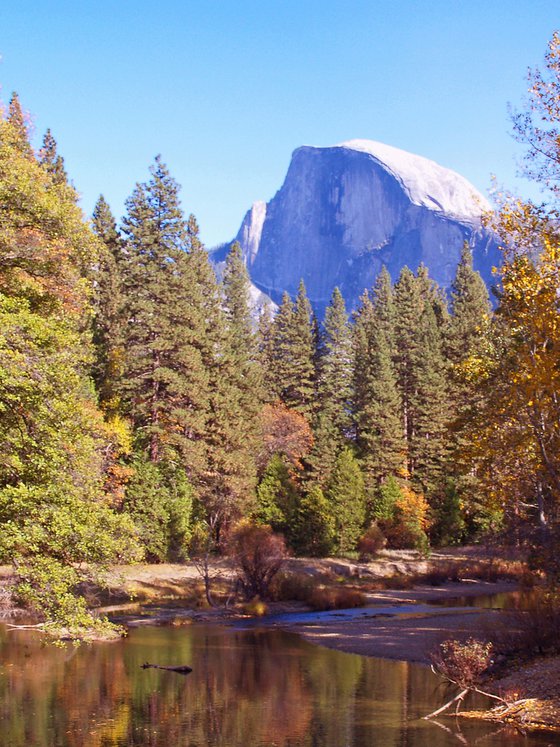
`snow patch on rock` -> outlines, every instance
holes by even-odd
[[[376,141],[361,139],[353,139],[334,146],[364,153],[372,157],[398,180],[414,204],[425,207],[431,210],[471,222],[479,222],[481,214],[491,209],[488,201],[463,177],[457,173],[438,164],[431,160]]]

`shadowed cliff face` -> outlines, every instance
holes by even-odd
[[[479,270],[487,282],[491,282],[491,268],[500,262],[495,237],[481,227],[480,216],[487,204],[471,185],[458,175],[426,159],[369,141],[352,141],[346,144],[329,148],[303,147],[295,151],[283,186],[268,204],[256,203],[246,216],[236,238],[242,246],[253,283],[278,303],[284,290],[295,296],[300,279],[304,280],[310,300],[320,316],[329,302],[334,286],[339,286],[350,308],[355,308],[364,289],[371,286],[382,266],[386,265],[395,280],[404,264],[414,269],[422,262],[428,267],[431,277],[447,288],[453,279],[463,243],[467,239],[473,249],[475,268]]]

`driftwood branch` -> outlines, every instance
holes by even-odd
[[[145,663],[141,665],[143,669],[154,668],[186,675],[192,672],[192,668],[186,665],[178,666],[169,666]]]
[[[44,630],[44,623],[32,624],[16,624],[6,623],[7,630]]]
[[[423,717],[424,720],[426,720],[436,716],[448,709],[452,704],[457,702],[457,708],[468,693],[470,689],[463,689],[459,694],[454,697],[438,709]]]

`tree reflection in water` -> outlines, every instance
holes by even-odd
[[[235,631],[221,627],[194,626],[179,628],[148,627],[133,630],[129,638],[119,642],[61,649],[44,645],[36,634],[0,630],[0,742],[11,747],[214,747],[253,747],[271,745],[279,747],[361,747],[366,745],[442,747],[460,742],[470,744],[496,729],[485,724],[465,723],[459,735],[454,720],[445,721],[446,729],[418,720],[442,698],[435,679],[427,667],[360,657],[311,646],[294,635],[275,631]],[[509,730],[492,735],[491,745],[548,744],[544,737],[524,740]],[[186,677],[172,672],[140,668],[145,661],[166,665],[191,665],[194,672]]]

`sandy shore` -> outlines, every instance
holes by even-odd
[[[476,608],[450,608],[393,616],[375,616],[369,607],[363,615],[345,619],[326,619],[317,623],[282,625],[284,629],[296,632],[312,643],[349,653],[428,664],[431,652],[444,640],[450,638],[464,639],[469,637],[488,638],[502,625],[501,611]],[[560,656],[554,656],[520,664],[500,678],[485,684],[485,689],[501,696],[508,693],[514,699],[523,697],[523,702],[506,713],[496,711],[461,713],[466,717],[514,723],[517,727],[560,731]],[[374,604],[403,603],[414,603],[424,610],[426,600],[444,602],[448,598],[493,594],[515,590],[515,584],[473,582],[467,586],[463,584],[448,584],[437,589],[421,587],[408,591],[388,591],[372,595]]]
[[[354,617],[337,619],[333,617],[308,624],[304,623],[280,624],[279,627],[296,632],[312,643],[346,652],[369,656],[415,662],[430,663],[429,653],[445,638],[466,638],[470,636],[483,636],[484,632],[498,625],[500,612],[473,607],[468,609],[450,607],[443,609],[434,607],[434,611],[425,611],[425,602],[444,602],[455,598],[497,594],[517,590],[515,584],[505,582],[491,583],[474,581],[467,583],[449,583],[439,587],[420,587],[404,591],[383,591],[368,595],[370,605]],[[376,606],[388,607],[386,605],[405,605],[407,613],[390,616],[376,614]],[[422,612],[409,611],[411,604],[422,604]]]

